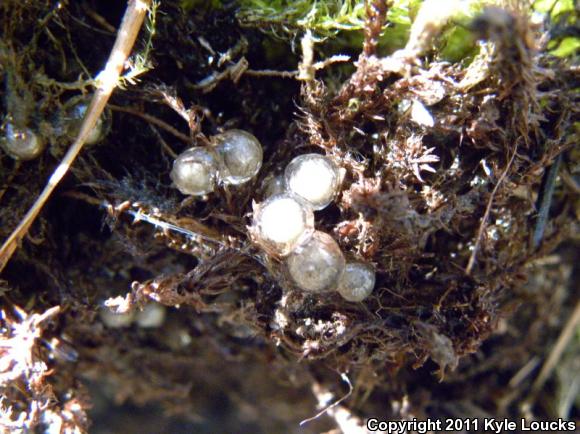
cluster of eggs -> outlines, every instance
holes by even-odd
[[[314,211],[324,209],[333,201],[340,187],[340,170],[328,157],[317,154],[304,154],[293,159],[287,166],[283,175],[270,178],[266,187],[266,199],[254,207],[253,222],[250,230],[256,242],[269,254],[283,258],[289,275],[296,285],[304,291],[321,292],[336,290],[348,301],[361,301],[371,293],[375,284],[375,272],[371,266],[360,262],[347,263],[339,246],[331,236],[314,228]],[[241,130],[229,130],[210,138],[211,146],[190,148],[176,158],[170,176],[175,186],[185,195],[204,195],[213,191],[218,183],[236,185],[244,183],[253,178],[261,168],[263,155],[261,144],[253,135]]]
[[[147,303],[140,311],[131,311],[123,313],[117,313],[104,306],[99,311],[100,317],[104,324],[110,328],[126,328],[135,323],[141,328],[157,328],[162,326],[165,320],[166,314],[166,307],[156,302]]]
[[[331,236],[314,228],[314,211],[322,210],[332,202],[340,188],[340,170],[328,157],[317,154],[304,154],[293,159],[285,169],[283,177],[275,178],[269,183],[275,187],[268,190],[274,193],[263,202],[255,206],[252,230],[256,240],[266,251],[284,258],[289,276],[300,289],[311,292],[323,292],[337,290],[347,301],[362,301],[371,293],[375,285],[375,272],[369,265],[358,262],[347,263],[339,246]]]
[[[256,137],[245,131],[233,129],[214,136],[210,139],[211,147],[192,147],[181,154],[175,159],[170,176],[174,184],[183,194],[195,196],[205,195],[213,191],[218,183],[233,185],[243,184],[253,178],[261,168],[263,155],[261,144]]]
[[[32,128],[20,125],[8,116],[4,121],[2,127],[2,134],[0,138],[0,147],[15,160],[24,161],[32,160],[40,156],[46,147],[47,138]],[[59,139],[73,140],[77,137],[90,101],[85,96],[76,96],[71,98],[65,103],[48,130],[50,136]],[[85,145],[92,145],[101,141],[111,128],[111,118],[109,110],[105,110],[85,141]]]

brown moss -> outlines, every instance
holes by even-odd
[[[419,58],[405,51],[377,58],[376,45],[387,11],[386,2],[369,2],[364,46],[351,74],[335,92],[327,70],[297,85],[295,72],[269,79],[225,73],[244,59],[254,71],[275,69],[263,51],[265,35],[238,27],[228,7],[201,15],[179,13],[176,2],[165,2],[158,22],[154,70],[143,78],[144,83],[117,94],[114,128],[104,144],[86,152],[2,276],[10,283],[0,292],[6,308],[1,330],[3,342],[12,342],[17,324],[35,319],[50,307],[60,305],[58,318],[34,323],[30,333],[38,333],[30,357],[45,366],[40,380],[23,371],[1,382],[13,409],[24,411],[40,398],[51,402],[44,408],[82,431],[87,427],[88,394],[79,383],[82,379],[115,403],[160,404],[169,415],[189,415],[202,427],[202,417],[216,418],[215,402],[221,402],[233,431],[241,419],[247,431],[286,432],[316,412],[325,392],[337,398],[347,393],[336,373],[347,373],[354,387],[349,398],[334,409],[364,416],[405,417],[474,416],[478,410],[512,418],[520,414],[514,403],[524,399],[526,387],[515,391],[504,384],[531,358],[545,355],[543,343],[554,339],[561,321],[577,297],[565,289],[571,278],[573,258],[563,253],[556,264],[539,268],[537,262],[565,242],[573,249],[579,195],[573,178],[576,168],[572,67],[545,54],[525,9],[487,9],[472,28],[484,41],[480,54],[469,66],[438,61],[435,52]],[[377,269],[377,287],[364,303],[348,303],[337,294],[313,295],[298,291],[287,277],[282,264],[253,245],[247,233],[252,206],[269,174],[279,173],[296,154],[313,151],[327,153],[346,173],[337,202],[317,214],[317,228],[333,235],[349,260],[370,261]],[[4,24],[3,59],[25,54],[28,64],[2,63],[4,81],[13,70],[34,101],[27,110],[50,124],[49,110],[58,107],[69,93],[56,84],[44,88],[34,73],[40,71],[60,82],[71,82],[83,69],[71,50],[99,32],[77,22],[88,17],[78,4],[57,13],[43,2],[30,2],[47,17],[30,45],[14,25]],[[265,146],[265,163],[257,179],[237,189],[223,189],[203,201],[184,200],[170,185],[168,174],[173,155],[224,128],[242,128],[255,133]],[[0,157],[0,233],[5,239],[37,194],[62,153],[63,144],[53,140],[51,152],[23,166]],[[106,328],[98,314],[105,300],[114,311],[136,311],[153,300],[171,308],[165,326],[155,330]],[[532,242],[545,172],[561,154],[563,181],[555,184],[548,222],[539,246]],[[62,67],[40,51],[53,40],[42,31],[54,34],[70,64]],[[25,5],[0,8],[3,24],[26,19]],[[57,362],[57,349],[41,345],[55,339],[76,355]],[[107,43],[100,39],[89,62],[97,63],[107,57]],[[198,85],[213,74],[223,77],[204,88]],[[113,21],[118,16],[99,7],[94,11]],[[218,64],[207,59],[232,49]],[[320,419],[310,430],[330,429]],[[550,299],[551,287],[559,287],[560,298]],[[18,320],[13,305],[26,306]],[[536,408],[540,417],[552,416],[544,409]],[[32,428],[40,423],[38,418],[26,421]]]

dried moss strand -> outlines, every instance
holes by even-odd
[[[376,0],[374,1],[367,1],[365,7],[366,14],[364,32],[365,38],[363,46],[363,51],[365,56],[370,56],[375,54],[377,46],[378,45],[381,32],[385,23],[389,5],[387,0]]]
[[[510,169],[514,159],[517,152],[517,146],[516,146],[510,159],[504,171],[495,186],[492,192],[479,228],[475,244],[469,260],[465,271],[467,275],[470,275],[472,271],[475,264],[477,253],[491,210],[493,203],[494,198],[496,194],[508,173]]]
[[[190,239],[195,240],[193,239],[199,238],[215,243],[223,247],[229,247],[222,241],[197,232],[194,232],[171,223],[162,220],[140,211],[129,210],[125,211],[132,216],[136,221],[144,221],[162,229],[175,232],[184,235]]]
[[[326,413],[331,411],[352,395],[354,389],[352,384],[346,373],[341,373],[341,378],[349,387],[349,391],[343,396],[337,400],[330,404],[325,407],[315,415],[309,418],[302,420],[298,425],[302,426],[311,421],[315,420]],[[316,382],[313,386],[314,395],[322,396],[322,393],[315,393],[321,388]]]
[[[151,115],[142,112],[135,108],[131,107],[125,107],[109,104],[108,107],[115,111],[127,113],[138,117],[166,131],[174,136],[179,139],[187,143],[191,144],[195,141],[188,136],[182,133],[175,128],[163,121]]]

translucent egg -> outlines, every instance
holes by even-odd
[[[116,313],[112,311],[106,307],[100,308],[100,315],[101,319],[106,326],[110,328],[124,328],[128,327],[132,324],[135,315],[133,311],[124,313]]]
[[[334,239],[329,235],[323,232],[316,231],[310,239],[296,248],[287,259],[287,265],[289,274],[298,287],[306,291],[317,292],[328,291],[336,288],[337,283],[345,267],[345,259],[340,248]]]
[[[31,160],[37,158],[43,151],[45,147],[45,143],[39,135],[29,128],[21,128],[14,126],[11,122],[7,122],[4,128],[4,133],[2,137],[0,137],[0,146],[8,155],[17,160]]]
[[[80,130],[86,112],[90,104],[90,100],[83,96],[78,96],[70,99],[65,105],[59,117],[59,132],[66,135],[71,140],[75,140]],[[109,110],[105,109],[86,139],[85,144],[91,145],[102,141],[111,129],[111,115]]]
[[[363,300],[371,294],[374,288],[376,278],[374,269],[369,265],[364,263],[354,262],[352,263],[347,263],[344,271],[339,280],[337,289],[341,296],[347,301],[358,302]]]
[[[253,228],[256,234],[257,240],[262,246],[276,254],[283,256],[288,254],[300,243],[304,241],[312,235],[314,224],[314,218],[312,210],[308,207],[298,198],[291,194],[285,193],[272,196],[262,203],[257,205],[254,214],[254,221]]]
[[[276,175],[278,176],[269,175],[264,181],[262,189],[263,193],[263,197],[267,198],[275,195],[280,194],[286,191],[286,187],[284,177],[283,175]]]
[[[173,182],[180,192],[186,195],[204,195],[210,193],[215,189],[218,170],[218,165],[216,156],[212,151],[202,147],[195,147],[187,150],[178,156],[174,162],[170,176]]]
[[[226,184],[237,185],[245,183],[255,176],[259,171],[262,165],[263,155],[262,146],[255,136],[245,131],[235,129],[216,135],[211,139],[220,158],[220,180]]]
[[[144,328],[157,328],[163,325],[165,319],[166,313],[166,307],[158,303],[153,302],[148,304],[144,306],[143,310],[137,312],[135,317],[135,321],[139,327]]]
[[[339,170],[335,164],[327,157],[317,154],[304,154],[293,159],[286,168],[285,173],[285,181],[289,190],[303,198],[316,210],[322,209],[329,205],[337,193],[339,188],[340,176]]]

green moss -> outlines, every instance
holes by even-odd
[[[577,27],[577,15],[573,0],[536,0],[533,5],[534,11],[544,14],[548,14],[552,25],[560,28],[567,27]],[[580,47],[580,38],[573,36],[560,36],[549,43],[548,48],[549,52],[554,55],[560,57],[571,57],[577,54]]]
[[[186,12],[190,12],[195,10],[197,11],[206,12],[210,10],[217,9],[222,9],[223,5],[221,0],[181,0],[180,5],[182,9]]]
[[[388,55],[399,49],[404,47],[408,39],[412,23],[412,20],[418,9],[422,0],[395,0],[387,14],[387,25],[384,29],[379,42],[379,53],[382,55]]]
[[[478,52],[475,42],[471,33],[469,30],[463,27],[454,27],[444,34],[445,44],[442,48],[440,54],[440,58],[447,61],[455,63],[467,58],[472,57]]]
[[[552,46],[549,46],[551,54],[560,57],[569,57],[577,54],[580,50],[580,38],[571,36],[564,38],[557,44],[552,48]]]
[[[309,30],[318,38],[329,38],[337,47],[358,49],[362,46],[365,15],[365,0],[239,0],[240,8],[237,14],[238,19],[245,25],[267,29],[272,33],[278,35],[285,35],[290,38],[298,32]],[[387,54],[405,45],[412,22],[411,17],[420,4],[422,0],[395,0],[389,9],[387,17],[388,24],[385,28],[380,41],[380,52]]]
[[[315,37],[328,39],[337,50],[359,50],[362,45],[365,13],[365,0],[239,0],[238,20],[245,25],[265,29],[269,33],[289,39],[306,30],[312,31]],[[457,62],[473,57],[477,50],[476,42],[468,30],[469,22],[488,5],[498,3],[492,0],[469,0],[461,3],[436,43],[439,59],[453,62]],[[393,0],[388,11],[387,22],[379,42],[379,55],[387,55],[404,47],[408,39],[413,20],[423,1],[419,0]],[[574,0],[537,0],[534,4],[534,10],[541,13],[550,13],[553,20],[570,21],[574,7]],[[553,43],[552,53],[559,56],[569,56],[579,49],[580,39],[570,37]],[[182,0],[186,3],[197,3],[197,0]],[[209,3],[220,3],[219,0],[213,0]]]
[[[545,13],[550,13],[552,19],[554,19],[561,15],[565,13],[569,13],[574,12],[574,0],[536,0],[533,4],[533,9],[538,12]]]
[[[309,29],[319,36],[330,36],[341,30],[357,30],[363,28],[365,12],[364,1],[356,0],[240,0],[240,8],[237,15],[241,22],[248,25],[268,25],[287,32],[291,32],[301,29]]]
[[[423,0],[395,0],[389,10],[387,16],[388,22],[394,24],[410,26],[417,13],[418,10]]]

